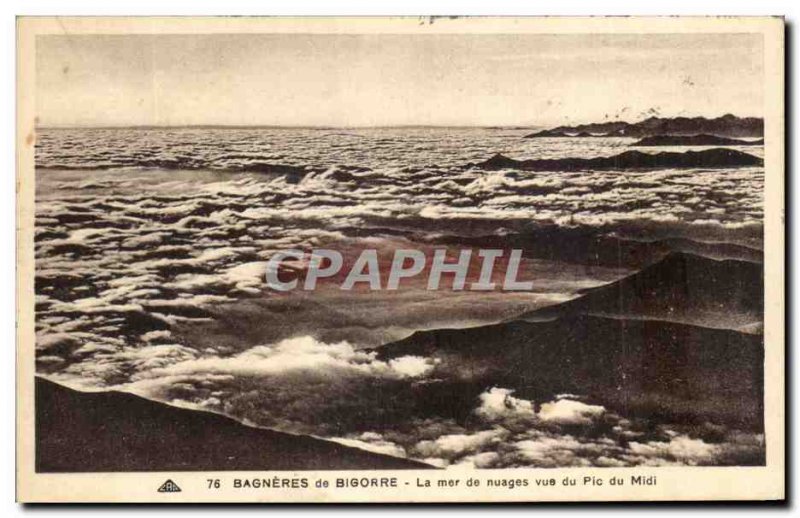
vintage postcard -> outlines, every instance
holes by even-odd
[[[17,498],[23,502],[462,502],[784,500],[784,21],[778,17],[516,18],[23,17],[18,20],[18,331]]]

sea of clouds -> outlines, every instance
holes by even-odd
[[[411,356],[384,361],[365,348],[427,328],[471,325],[500,320],[544,304],[562,301],[584,288],[613,280],[628,272],[558,263],[539,264],[536,293],[480,299],[451,298],[446,302],[404,294],[395,300],[323,298],[281,299],[264,296],[264,267],[274,252],[291,248],[307,249],[341,243],[424,245],[442,236],[513,235],[538,224],[564,229],[590,229],[606,236],[644,229],[653,237],[680,235],[759,246],[761,238],[763,168],[573,173],[487,172],[461,166],[501,152],[517,158],[613,155],[627,149],[631,139],[523,140],[519,131],[397,130],[352,131],[258,130],[218,132],[210,130],[44,130],[37,140],[37,194],[35,232],[37,372],[82,389],[119,388],[165,401],[220,412],[257,425],[332,438],[343,443],[449,466],[506,467],[522,465],[710,464],[734,462],[763,449],[763,437],[709,426],[689,430],[630,421],[590,401],[591,394],[536,402],[519,399],[503,387],[486,387],[466,421],[419,412],[419,387],[438,383],[437,359]],[[255,163],[287,164],[306,171],[299,175],[232,173]]]

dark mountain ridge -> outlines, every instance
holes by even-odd
[[[657,135],[646,137],[629,145],[633,147],[662,146],[760,146],[764,144],[764,139],[752,140],[746,140],[723,137],[706,134],[698,135]]]
[[[655,169],[672,168],[723,168],[763,166],[763,159],[743,152],[731,149],[715,148],[699,151],[648,153],[637,151],[628,151],[609,157],[545,159],[516,160],[498,153],[488,160],[475,164],[469,164],[465,167],[475,167],[486,170],[514,169],[528,171],[570,171],[603,170]]]
[[[642,240],[613,235],[583,227],[566,228],[558,226],[541,226],[503,235],[489,234],[462,236],[452,233],[437,235],[429,240],[437,244],[478,248],[510,248],[523,250],[524,257],[592,266],[638,269],[654,264],[672,252],[684,252],[712,259],[733,259],[755,263],[763,263],[763,251],[734,243],[711,243],[676,237],[653,240]]]
[[[754,137],[763,137],[764,127],[764,119],[751,117],[740,118],[731,114],[727,114],[717,118],[693,117],[694,118],[681,117],[669,118],[651,117],[636,123],[618,121],[584,124],[573,126],[562,126],[526,135],[525,138],[557,137],[592,136],[623,137],[635,137],[639,138],[656,135],[687,135],[708,134],[725,137],[741,138]]]
[[[36,471],[41,472],[68,472],[274,470],[422,469],[431,468],[426,464],[365,451],[306,436],[295,435],[246,426],[230,418],[212,413],[175,407],[122,392],[78,392],[37,376],[35,389],[36,431]]]
[[[615,282],[587,290],[578,298],[517,316],[515,319],[537,321],[575,314],[659,320],[733,330],[757,330],[763,321],[763,265],[747,261],[731,260],[716,260],[688,253],[674,252],[658,262]]]
[[[431,402],[454,394],[467,403],[488,387],[496,386],[514,389],[520,397],[541,402],[562,393],[583,394],[625,416],[647,418],[676,423],[722,423],[744,429],[760,430],[763,424],[763,334],[741,332],[733,328],[761,323],[763,312],[763,284],[760,264],[734,260],[718,261],[684,253],[673,253],[648,268],[615,282],[590,290],[577,299],[519,316],[503,323],[470,328],[423,331],[376,349],[382,360],[408,355],[437,358],[436,377],[452,382],[441,386],[442,394],[431,393]],[[451,380],[460,380],[456,389]]]
[[[653,320],[609,318],[574,314],[548,321],[528,322],[519,320],[474,328],[420,331],[405,339],[377,348],[380,358],[388,359],[411,355],[437,358],[438,363],[434,375],[447,382],[429,385],[431,406],[445,399],[453,408],[460,400],[466,407],[488,388],[494,386],[514,389],[518,397],[540,402],[552,400],[558,394],[582,394],[627,418],[645,418],[663,422],[694,424],[710,422],[751,430],[760,430],[763,424],[763,336]]]

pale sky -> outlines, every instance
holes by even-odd
[[[40,126],[196,125],[200,124],[318,126],[435,125],[525,125],[544,126],[615,119],[640,120],[653,108],[662,116],[716,116],[728,113],[744,116],[763,116],[763,42],[759,34],[607,35],[405,35],[245,34],[237,35],[38,36],[37,41],[37,113]]]

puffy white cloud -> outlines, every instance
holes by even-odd
[[[603,415],[606,411],[604,407],[596,405],[589,405],[578,401],[567,399],[559,399],[559,400],[542,404],[538,417],[544,421],[560,424],[589,425],[597,418]]]
[[[644,463],[672,463],[696,465],[709,463],[722,452],[724,447],[720,445],[707,443],[701,439],[693,438],[683,435],[678,435],[666,441],[653,441],[645,443],[631,442],[629,446],[632,455],[647,459]]]
[[[492,387],[487,391],[482,393],[479,397],[480,405],[475,409],[475,414],[488,422],[502,421],[511,418],[525,418],[534,419],[536,415],[532,402],[523,399],[519,399],[512,396],[513,390],[496,387]]]
[[[347,342],[342,342],[330,344],[319,341],[308,335],[284,340],[272,345],[256,346],[236,355],[222,358],[215,356],[199,357],[169,364],[151,371],[144,371],[137,373],[136,378],[156,378],[168,376],[211,373],[216,374],[233,374],[241,376],[260,376],[279,375],[294,371],[310,370],[320,372],[346,371],[369,376],[383,376],[399,378],[416,378],[428,373],[436,366],[434,360],[413,356],[405,356],[385,362],[376,359],[376,353],[357,349]],[[153,350],[158,347],[150,347],[141,350]]]
[[[329,438],[333,441],[347,446],[354,447],[377,453],[403,458],[407,456],[404,448],[394,443],[383,439],[379,434],[372,432],[366,432],[355,438]]]
[[[559,395],[556,400],[543,403],[538,413],[533,402],[512,396],[513,390],[493,386],[479,396],[474,414],[480,421],[471,423],[469,428],[461,428],[457,424],[413,422],[407,431],[396,430],[382,434],[366,434],[347,443],[361,448],[359,442],[371,435],[371,441],[388,451],[396,448],[410,457],[436,466],[457,469],[524,467],[675,465],[698,465],[733,464],[757,457],[763,446],[763,437],[711,425],[725,440],[712,443],[665,426],[650,430],[636,430],[632,422],[610,413],[602,406],[589,404],[576,400],[579,396],[568,394]],[[610,428],[595,428],[601,418],[616,424]]]
[[[431,372],[439,360],[426,358],[418,356],[402,356],[388,362],[389,368],[401,376],[405,377],[414,378],[424,376]]]
[[[499,427],[491,429],[479,431],[472,433],[444,435],[433,440],[425,440],[416,444],[413,451],[416,457],[436,457],[451,461],[500,443],[509,435],[508,431]]]

